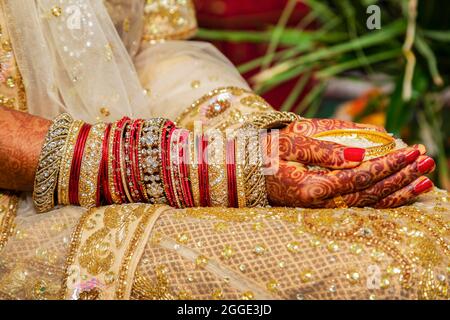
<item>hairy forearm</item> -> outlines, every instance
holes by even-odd
[[[41,148],[45,139],[46,134],[51,123],[51,121],[24,113],[8,109],[4,107],[0,107],[0,188],[4,189],[22,191],[31,191],[33,188],[34,177],[38,161]]]

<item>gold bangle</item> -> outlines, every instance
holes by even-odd
[[[117,122],[113,122],[111,126],[110,130],[108,146],[108,184],[112,202],[115,204],[119,204],[121,203],[121,199],[119,195],[117,190],[115,189],[114,178],[114,172],[113,161],[115,161],[113,149],[114,138],[115,132],[117,129]]]
[[[102,146],[106,128],[106,124],[102,123],[98,123],[93,126],[92,127],[87,138],[86,145],[84,151],[80,170],[79,191],[79,201],[80,205],[86,208],[96,207],[98,195],[97,191],[98,185],[98,179],[102,154]]]
[[[348,208],[348,206],[345,201],[341,195],[337,195],[339,196],[334,197],[333,200],[337,208],[343,209]]]
[[[55,191],[58,180],[58,176],[66,140],[68,136],[70,127],[73,121],[72,117],[65,113],[55,118],[48,132],[40,154],[37,170],[35,176],[33,194],[33,199],[35,207],[38,213],[44,213],[55,207]]]
[[[298,121],[303,118],[298,115],[291,112],[284,112],[274,111],[272,112],[261,112],[253,113],[247,116],[246,117],[246,121],[245,126],[250,126],[254,127],[258,129],[272,129],[281,128],[286,126],[293,122]]]
[[[246,150],[245,170],[245,176],[246,206],[249,207],[258,207],[267,206],[268,204],[266,185],[265,178],[263,172],[263,165],[261,145],[258,131],[254,130],[248,138]]]
[[[200,206],[199,178],[198,175],[198,149],[197,140],[195,135],[192,131],[189,136],[190,152],[189,176],[192,192],[194,204],[195,208]]]
[[[245,181],[245,173],[244,169],[245,163],[246,141],[247,141],[245,135],[237,135],[236,138],[236,185],[238,201],[238,207],[241,208],[246,207],[246,202]]]
[[[60,168],[58,186],[58,200],[59,204],[64,205],[70,205],[69,196],[69,188],[70,174],[75,145],[81,128],[83,126],[84,122],[80,120],[75,120],[72,124],[69,130],[68,137],[67,137]]]
[[[209,164],[208,170],[211,205],[213,207],[228,207],[228,182],[227,178],[226,155],[226,150],[222,135],[220,135],[220,139],[218,139],[214,136],[208,136],[208,160]]]
[[[178,160],[178,155],[176,154],[177,150],[177,144],[179,140],[180,129],[177,129],[172,132],[171,139],[170,139],[168,148],[170,148],[170,154],[169,165],[170,177],[172,184],[173,193],[177,207],[178,208],[183,208],[183,206],[181,202],[179,194],[180,190],[180,185],[178,179],[175,179],[175,174],[174,170],[178,170],[175,168]]]
[[[372,130],[356,129],[340,129],[336,130],[332,130],[321,132],[312,136],[314,138],[339,137],[348,137],[363,138],[370,141],[374,143],[379,143],[380,145],[365,148],[366,151],[365,156],[368,157],[379,157],[385,155],[389,153],[396,147],[396,143],[394,138],[388,134],[377,131]]]

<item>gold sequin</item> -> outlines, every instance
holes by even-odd
[[[310,270],[306,270],[300,273],[300,278],[301,282],[305,283],[310,282],[313,278],[313,272]]]
[[[294,241],[289,243],[286,245],[288,251],[292,253],[296,253],[300,252],[300,243],[298,241]]]
[[[191,82],[191,87],[194,89],[196,89],[200,87],[200,81],[196,80],[195,80]]]
[[[224,259],[228,259],[232,257],[233,256],[235,252],[233,248],[229,245],[226,245],[223,250],[222,252],[222,256]]]
[[[250,291],[245,291],[247,292],[242,293],[241,298],[241,300],[253,300],[254,298],[254,293]]]
[[[202,255],[200,255],[196,258],[195,263],[196,267],[202,269],[208,264],[209,260],[206,256]]]
[[[52,15],[56,17],[60,17],[62,13],[62,11],[61,7],[57,6],[54,6],[51,10]]]

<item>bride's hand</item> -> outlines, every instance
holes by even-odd
[[[411,201],[420,194],[431,189],[433,185],[431,181],[422,175],[432,172],[435,166],[434,161],[424,154],[426,149],[420,144],[395,151],[385,156],[363,162],[365,149],[346,147],[332,142],[322,141],[311,138],[311,136],[323,131],[346,128],[361,129],[369,128],[384,132],[383,128],[344,121],[328,119],[306,119],[295,123],[281,130],[279,138],[279,170],[274,174],[266,177],[269,201],[273,205],[303,207],[323,207],[332,208],[337,206],[333,198],[342,194],[342,198],[348,206],[368,206],[384,208],[401,206]],[[316,165],[327,169],[319,171],[308,171],[307,165]]]

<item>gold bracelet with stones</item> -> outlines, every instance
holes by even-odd
[[[209,164],[208,169],[211,206],[216,207],[228,207],[228,182],[227,178],[226,155],[226,150],[222,135],[218,136],[212,135],[208,137],[208,158]]]
[[[268,205],[266,182],[263,172],[263,162],[260,138],[257,130],[251,130],[247,140],[245,156],[246,157],[244,171],[245,176],[244,180],[246,197],[246,207],[260,207]]]
[[[69,205],[69,188],[70,174],[75,145],[81,128],[83,126],[84,122],[80,120],[75,120],[72,124],[70,128],[64,149],[59,173],[58,186],[58,203],[62,205]]]
[[[35,177],[33,196],[34,205],[38,213],[43,213],[52,209],[55,205],[55,191],[57,184],[59,171],[63,154],[63,150],[69,133],[69,129],[73,121],[72,117],[66,113],[64,113],[55,118],[48,132],[43,146],[41,152]]]
[[[124,123],[124,124],[121,130],[119,145],[119,158],[120,172],[122,183],[123,189],[128,203],[132,203],[134,202],[132,197],[131,196],[128,185],[126,177],[126,167],[125,150],[124,152],[125,144],[125,134],[129,134],[129,130],[131,123],[130,119]]]
[[[155,118],[144,121],[140,138],[141,161],[139,165],[141,170],[146,192],[150,203],[155,204],[164,204],[167,202],[164,191],[162,175],[161,174],[161,155],[160,150],[162,135],[162,129],[166,121],[164,118]]]
[[[81,206],[88,208],[94,207],[99,203],[98,194],[98,179],[102,154],[102,150],[103,140],[105,136],[106,124],[104,123],[100,123],[93,125],[87,138],[86,144],[83,155],[80,172],[79,189],[79,202]]]

